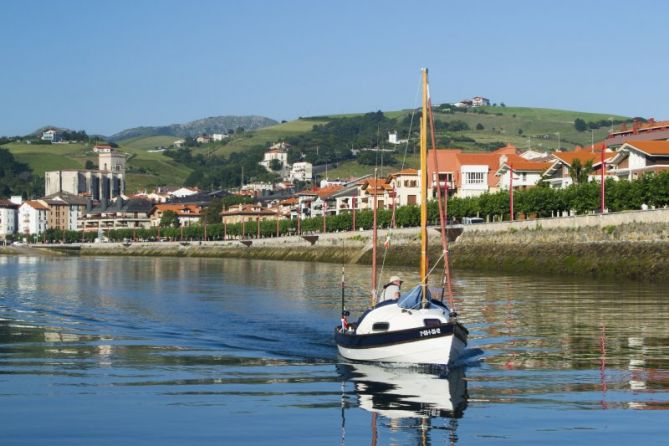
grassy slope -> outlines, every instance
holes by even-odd
[[[127,166],[130,170],[127,175],[127,191],[133,192],[140,188],[164,184],[180,186],[192,170],[185,166],[177,164],[160,153],[151,153],[146,150],[137,148],[131,144],[130,146],[121,145],[118,149],[129,154]],[[43,176],[45,171],[49,170],[72,169],[83,169],[87,159],[98,164],[98,156],[87,146],[80,144],[58,144],[40,145],[20,143],[13,143],[2,146],[9,149],[19,161],[27,163],[37,175]],[[144,174],[131,171],[142,167],[148,172]]]
[[[483,107],[490,114],[463,113],[447,114],[436,114],[440,119],[447,120],[458,119],[467,122],[471,130],[460,133],[483,143],[496,141],[509,142],[520,148],[527,149],[530,143],[532,149],[544,151],[557,149],[559,132],[560,146],[571,149],[576,145],[589,145],[593,136],[589,130],[582,132],[577,132],[573,125],[575,118],[580,118],[586,121],[596,121],[612,119],[626,119],[621,116],[548,109],[517,107]],[[594,130],[594,142],[601,140],[608,135],[609,127]],[[484,130],[475,130],[478,123],[484,125]],[[459,144],[466,149],[467,143]],[[522,135],[518,133],[519,129],[523,131]]]
[[[238,152],[257,145],[268,145],[272,143],[277,142],[287,137],[308,132],[312,129],[314,125],[322,124],[328,121],[304,120],[299,119],[297,120],[259,129],[240,136],[232,136],[232,139],[224,145],[212,146],[209,152],[221,156],[226,156],[234,152]]]
[[[572,124],[576,118],[593,121],[624,118],[619,116],[537,108],[511,107],[484,107],[489,114],[484,115],[473,113],[437,114],[437,118],[445,121],[460,120],[467,122],[471,130],[456,134],[472,138],[481,143],[500,141],[509,142],[525,150],[531,142],[531,148],[545,151],[556,149],[559,131],[561,147],[572,148],[577,144],[590,145],[591,131],[577,132]],[[176,163],[161,153],[147,152],[152,148],[169,145],[178,138],[163,136],[126,139],[119,143],[121,150],[129,154],[128,165],[127,188],[129,192],[156,185],[181,185],[191,172],[189,168]],[[28,163],[39,176],[46,170],[71,169],[81,169],[88,159],[97,164],[97,155],[81,144],[38,145],[21,143],[12,143],[5,145],[20,161]],[[257,145],[268,145],[290,136],[308,132],[314,125],[326,123],[328,120],[297,120],[249,132],[241,136],[234,136],[226,144],[212,143],[194,150],[226,157],[234,151],[241,151]],[[373,172],[373,167],[361,165],[354,161],[347,161],[328,171],[329,178],[357,176]],[[398,146],[398,164],[392,168],[381,168],[379,176],[400,168],[405,146]],[[389,117],[401,118],[409,114],[410,110],[386,112]],[[594,130],[595,141],[601,140],[608,132],[608,128]],[[418,163],[416,157],[408,156],[404,167],[417,167]],[[472,148],[471,143],[461,142],[452,145],[466,149]],[[356,114],[331,116],[335,118],[356,116]],[[484,126],[484,130],[475,130],[479,122]],[[140,168],[146,169],[147,173],[136,172]],[[523,129],[523,135],[518,134],[519,129]]]
[[[181,138],[170,136],[153,136],[149,137],[142,137],[132,138],[120,141],[119,144],[127,148],[146,150],[154,149],[160,147],[168,147]]]

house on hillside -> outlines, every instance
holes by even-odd
[[[291,168],[289,177],[291,181],[298,181],[307,182],[312,181],[313,175],[313,168],[312,163],[306,162],[295,162]]]
[[[215,133],[211,135],[211,137],[212,141],[217,142],[223,141],[225,139],[229,137],[229,135],[222,133]]]
[[[629,140],[624,143],[613,157],[608,162],[610,169],[609,173],[619,179],[634,180],[647,173],[654,172],[669,171],[669,141]]]
[[[45,141],[49,141],[53,143],[62,141],[62,133],[56,129],[48,129],[44,131],[43,131],[41,136],[41,140]]]
[[[289,145],[285,143],[278,143],[271,146],[264,154],[263,160],[259,162],[268,172],[276,173],[284,179],[290,177],[290,167],[288,164],[288,157],[287,148]],[[277,170],[273,170],[272,166],[277,163],[280,163],[280,168]]]
[[[92,149],[94,153],[109,153],[113,151],[113,149],[111,145],[104,145],[96,144]]]
[[[490,100],[487,98],[479,96],[475,96],[471,101],[473,107],[490,106]]]

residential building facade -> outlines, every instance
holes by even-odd
[[[0,240],[4,241],[10,236],[17,232],[18,210],[19,205],[9,200],[0,200]]]
[[[18,211],[18,233],[24,235],[38,235],[44,233],[47,228],[47,217],[48,207],[39,201],[35,200],[30,200],[22,203]]]

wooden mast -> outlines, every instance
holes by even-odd
[[[372,284],[371,282],[372,292],[371,300],[372,302],[371,307],[375,306],[377,302],[377,242],[378,238],[377,223],[377,207],[378,203],[377,194],[377,184],[378,168],[375,167],[374,174],[374,184],[373,188],[369,187],[374,195],[373,200],[373,218],[372,249]]]
[[[427,275],[428,269],[427,248],[428,244],[427,227],[427,182],[428,178],[427,167],[427,99],[428,101],[427,78],[428,72],[427,68],[422,68],[422,111],[420,125],[420,144],[421,196],[421,213],[420,217],[421,223],[421,249],[420,272],[420,281],[422,289],[422,306],[424,309],[427,305]]]

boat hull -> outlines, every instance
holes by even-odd
[[[424,327],[388,333],[361,335],[337,332],[335,336],[339,353],[346,359],[357,361],[395,362],[400,363],[423,364],[441,364],[448,365],[461,356],[466,347],[467,341],[467,330],[459,324],[448,323],[437,327]]]

